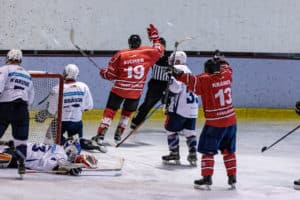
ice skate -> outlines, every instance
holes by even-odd
[[[163,163],[167,165],[178,165],[182,164],[180,162],[180,157],[179,152],[173,152],[171,151],[169,155],[162,156]]]
[[[236,175],[230,175],[232,176],[228,176],[228,183],[230,187],[229,189],[236,189],[236,185],[235,187],[236,181]],[[300,182],[299,183],[300,185]]]
[[[93,145],[97,145],[98,146],[98,150],[103,153],[106,153],[107,151],[107,149],[105,145],[104,144],[104,135],[101,135],[99,134],[91,138],[92,142]]]
[[[300,190],[300,179],[296,180],[294,182],[294,189],[299,190]]]
[[[116,130],[114,137],[115,144],[118,144],[121,140],[122,128],[120,127],[119,126]]]
[[[26,170],[24,160],[23,159],[19,161],[18,162],[18,174],[20,175],[20,179],[23,179],[24,175]]]
[[[208,190],[212,189],[210,187],[212,184],[212,176],[203,176],[203,178],[198,180],[195,180],[194,183],[194,188],[197,189]]]
[[[197,153],[195,152],[190,152],[188,156],[187,155],[187,159],[191,166],[197,166]]]

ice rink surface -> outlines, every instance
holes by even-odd
[[[162,120],[146,122],[137,134],[132,136],[124,145],[117,148],[108,146],[108,153],[94,153],[99,159],[100,164],[103,168],[115,166],[121,157],[125,158],[125,162],[121,172],[85,172],[78,177],[48,174],[26,174],[23,180],[16,180],[16,169],[0,170],[0,176],[1,200],[50,200],[99,199],[104,200],[108,199],[145,200],[163,200],[176,199],[181,200],[185,199],[226,200],[300,200],[300,191],[293,190],[293,180],[300,178],[300,129],[264,153],[261,153],[261,148],[271,144],[298,125],[299,121],[239,121],[238,125],[237,148],[237,158],[238,170],[236,190],[228,190],[227,179],[221,154],[215,156],[215,172],[213,178],[213,185],[210,191],[197,190],[193,188],[193,181],[200,178],[200,168],[198,160],[198,167],[178,166],[164,166],[161,161],[161,156],[168,153],[167,142]],[[98,122],[85,124],[85,137],[89,138],[94,135]],[[181,136],[181,163],[186,164],[187,148],[185,142],[185,138]],[[112,140],[114,126],[109,129],[107,140]],[[201,121],[198,126],[198,137],[202,127]]]

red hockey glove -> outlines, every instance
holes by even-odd
[[[104,79],[106,79],[105,73],[106,74],[108,70],[107,68],[103,68],[101,69],[100,70],[100,74],[99,72],[100,76]]]
[[[94,155],[86,154],[80,154],[82,155],[78,155],[75,159],[75,163],[80,163],[85,164],[83,165],[87,168],[96,168],[97,166],[98,161]]]
[[[147,29],[148,35],[148,37],[150,41],[157,40],[159,39],[159,36],[157,28],[152,24],[151,23]]]

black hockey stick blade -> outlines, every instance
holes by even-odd
[[[272,144],[267,147],[265,145],[261,150],[262,153],[269,149],[281,141],[288,136],[294,132],[298,129],[300,128],[300,125],[299,125],[287,133],[277,140]]]
[[[268,149],[265,145],[261,150],[262,153]]]

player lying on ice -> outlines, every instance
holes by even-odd
[[[53,144],[50,145],[42,143],[27,143],[27,156],[25,162],[25,166],[27,169],[40,171],[51,172],[55,173],[56,172],[60,174],[67,174],[77,176],[82,172],[82,168],[97,168],[97,159],[93,155],[81,153],[81,146],[77,140],[68,140],[64,146]],[[16,150],[13,141],[9,141],[4,143],[4,145],[2,149],[2,153],[0,153],[0,168],[17,168]]]

